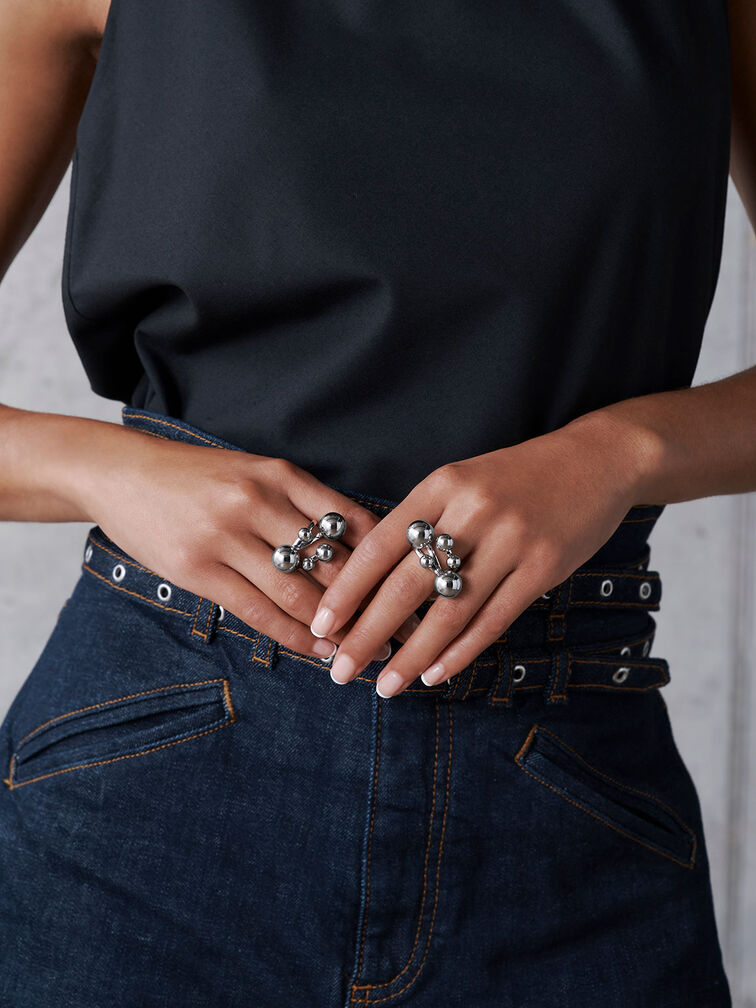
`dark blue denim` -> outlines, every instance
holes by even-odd
[[[660,688],[669,680],[666,660],[649,655],[661,593],[660,575],[649,567],[648,537],[663,507],[635,507],[592,560],[534,604],[450,683],[428,688],[419,680],[398,696],[382,700],[374,690],[378,661],[347,686],[332,682],[326,663],[286,648],[215,604],[168,581],[131,558],[96,525],[88,529],[80,575],[43,650],[0,726],[0,755],[7,769],[0,795],[0,1004],[5,1008],[342,1008],[407,1004],[432,1008],[724,1008],[731,1005],[715,926],[708,865],[697,792],[675,744]],[[124,406],[123,421],[153,435],[240,450],[208,433],[164,415]],[[333,487],[382,515],[397,503]]]

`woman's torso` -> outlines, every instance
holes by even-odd
[[[531,0],[527,3],[445,0],[403,2],[194,0],[112,0],[99,61],[78,129],[64,259],[63,300],[68,327],[95,393],[185,420],[258,454],[285,456],[338,487],[399,499],[436,466],[526,440],[612,401],[691,384],[719,268],[729,161],[729,49],[726,0]]]

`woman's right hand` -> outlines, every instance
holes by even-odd
[[[180,587],[215,601],[250,625],[292,650],[327,658],[349,630],[352,622],[326,640],[314,637],[309,628],[325,587],[334,579],[352,549],[379,520],[378,516],[320,482],[316,477],[288,460],[164,439],[123,427],[98,470],[87,481],[87,512],[109,538],[140,563]],[[272,550],[282,543],[293,543],[299,529],[333,510],[346,517],[347,531],[334,545],[334,557],[328,562],[316,561],[311,572],[280,573],[272,564]],[[412,630],[409,620],[395,636],[404,640]]]

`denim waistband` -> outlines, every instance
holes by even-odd
[[[565,703],[572,690],[647,691],[664,685],[670,680],[666,659],[649,656],[656,626],[650,611],[660,608],[661,580],[658,571],[651,570],[648,537],[665,505],[632,506],[614,533],[586,563],[534,602],[468,666],[445,683],[428,687],[419,679],[403,692],[431,693],[460,701],[486,693],[489,704],[509,706],[517,694],[543,689],[548,703]],[[173,584],[142,565],[94,526],[87,536],[83,567],[117,590],[127,591],[184,621],[190,634],[207,645],[223,632],[249,639],[253,660],[269,666],[279,654],[294,654],[212,601]],[[181,419],[126,405],[122,409],[122,423],[158,437],[238,451],[245,450]],[[377,514],[384,515],[399,502],[328,483],[320,481]],[[357,680],[373,684],[383,665],[372,661]],[[421,619],[434,600],[428,599],[416,610]],[[324,668],[326,664],[307,655],[296,656]]]

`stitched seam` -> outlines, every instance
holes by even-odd
[[[602,579],[608,576],[620,581],[624,579],[631,578],[653,582],[659,582],[659,573],[651,570],[644,573],[634,573],[619,570],[615,573],[612,569],[605,571],[588,571],[580,573],[575,572],[572,576],[576,578],[585,577],[590,577],[596,580]]]
[[[434,905],[424,955],[414,976],[398,991],[392,994],[369,1001],[369,995],[356,999],[374,1004],[393,999],[399,996],[413,984],[420,974],[430,950],[438,904],[440,873],[443,855],[446,822],[449,803],[450,779],[453,744],[453,713],[451,704],[447,703],[449,726],[449,745],[447,761],[446,781],[444,810],[441,827],[440,843],[437,864]],[[386,985],[369,985],[367,989],[375,990]]]
[[[365,905],[363,916],[359,955],[357,965],[354,976],[359,977],[362,965],[367,926],[370,892],[370,875],[372,848],[372,840],[376,806],[377,802],[377,792],[379,773],[381,734],[381,705],[380,702],[377,706],[377,736],[376,753],[372,786],[372,798],[367,853],[366,876],[366,890]]]
[[[125,563],[142,571],[152,574],[158,578],[160,575],[135,561],[115,552],[95,539],[91,533],[87,539],[96,547],[106,552],[121,562]]]
[[[75,766],[61,769],[16,783],[12,781],[12,770],[10,780],[4,780],[12,790],[30,783],[48,778],[58,774],[68,772],[89,766],[99,766],[121,760],[134,758],[191,740],[213,732],[232,723],[232,719],[228,719],[213,727],[192,735],[156,746],[136,753],[126,754],[99,761],[79,764]]]
[[[109,700],[100,702],[70,711],[52,718],[33,729],[20,739],[16,746],[16,750],[33,735],[49,725],[70,716],[91,710],[108,706],[126,700],[161,692],[195,686],[200,686],[215,683],[228,683],[225,678],[217,678],[198,682],[171,684],[123,696]]]
[[[152,423],[157,423],[175,429],[215,447],[223,447],[217,441],[213,441],[207,438],[188,430],[183,427],[165,420],[147,416],[143,414],[126,414],[133,419],[144,419]],[[181,440],[171,438],[169,440]],[[143,430],[143,428],[138,429]]]
[[[697,838],[694,832],[673,809],[660,799],[649,793],[620,782],[599,770],[590,764],[575,750],[554,733],[540,725],[534,724],[523,745],[514,759],[526,773],[566,799],[612,828],[652,850],[658,849],[630,835],[563,793],[525,767],[521,761],[527,749],[532,743],[532,738],[536,731],[543,732],[555,739],[557,743],[568,750],[586,767],[592,772],[620,788],[635,793],[664,808],[688,834],[693,842],[690,862],[686,863],[670,854],[661,853],[685,867],[692,868],[695,862]]]
[[[90,567],[85,562],[81,565],[89,572],[113,589],[119,591],[124,592],[132,596],[140,598],[164,611],[174,612],[182,615],[192,617],[191,611],[187,611],[164,605],[148,597],[114,583]]]
[[[428,876],[428,865],[432,839],[432,834],[436,805],[436,788],[438,761],[439,713],[440,709],[438,698],[435,705],[435,744],[433,786],[433,803],[429,820],[424,862],[424,878],[420,909],[414,943],[408,959],[401,971],[389,980],[378,984],[353,984],[352,991],[380,989],[395,983],[404,974],[411,964],[418,944],[424,918]],[[355,1000],[366,1000],[366,998],[355,998]]]

